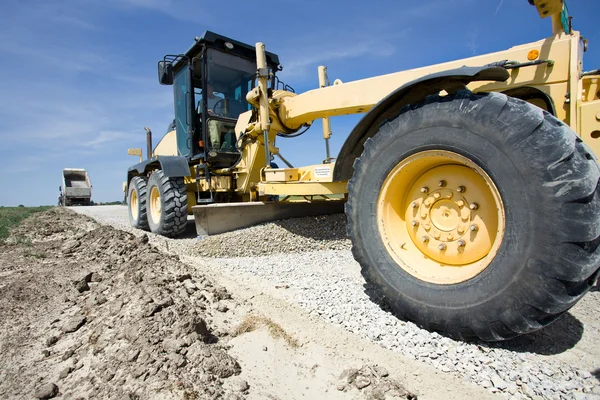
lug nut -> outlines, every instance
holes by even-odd
[[[434,198],[438,199],[439,197],[440,199],[440,193],[434,193]]]
[[[459,247],[463,247],[467,244],[466,243],[463,239],[459,239],[461,240],[457,240],[459,241],[457,242]]]
[[[444,180],[440,180],[439,182],[439,186],[441,187],[445,187],[446,185],[446,181]]]
[[[425,243],[429,241],[429,238],[427,236],[423,236],[421,239],[423,243],[424,242]]]
[[[415,220],[414,220],[411,222],[412,226],[418,226],[419,224],[419,222]]]
[[[459,234],[463,234],[465,231],[464,227],[463,226],[459,226],[457,229],[457,231]]]
[[[457,190],[460,193],[462,193],[466,191],[466,190],[465,186],[462,186],[462,185],[458,187]]]
[[[469,208],[472,210],[477,210],[479,207],[478,203],[477,203],[473,202],[475,203],[470,204]]]
[[[438,248],[443,251],[444,250],[446,250],[446,244],[443,243],[439,245]]]
[[[418,203],[416,202],[412,202],[412,208],[417,208],[418,207]]]
[[[429,192],[429,188],[425,186],[426,187],[422,187],[421,190],[422,193],[427,193]]]
[[[463,200],[459,200],[455,203],[461,208],[464,206],[464,202]]]
[[[476,224],[472,224],[470,227],[471,232],[472,231],[476,231],[478,230],[478,226]]]

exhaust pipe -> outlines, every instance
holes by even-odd
[[[148,159],[152,158],[152,134],[151,130],[147,127],[144,127],[147,133],[146,137],[147,145],[147,157]]]

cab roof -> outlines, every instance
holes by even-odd
[[[256,60],[256,52],[255,47],[229,38],[210,31],[206,31],[202,36],[194,38],[195,42],[185,53],[184,55],[191,59],[192,58],[200,54],[203,46],[234,54],[252,60]],[[267,64],[273,67],[279,66],[279,59],[277,55],[270,52],[266,52]],[[224,44],[228,42],[233,45],[233,49],[228,49]]]

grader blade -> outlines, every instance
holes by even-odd
[[[192,207],[195,221],[196,230],[199,237],[218,234],[271,221],[299,217],[335,214],[344,212],[344,201],[319,201],[315,202],[250,202],[228,203],[217,203]]]

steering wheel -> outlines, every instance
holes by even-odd
[[[225,99],[220,99],[222,100],[218,100],[214,105],[212,110],[214,114],[215,114],[218,116],[226,116],[225,109]]]

